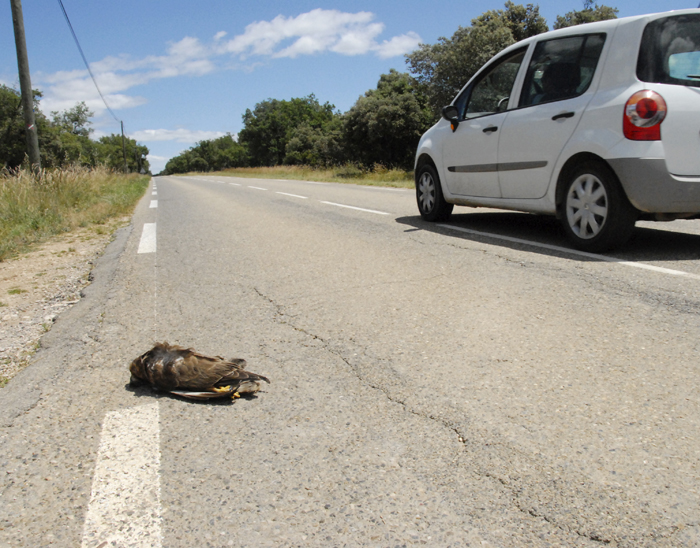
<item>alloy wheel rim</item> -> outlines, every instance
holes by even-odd
[[[427,213],[433,210],[435,202],[435,194],[436,190],[434,181],[432,177],[429,173],[424,173],[419,180],[419,199],[422,211]]]
[[[609,207],[607,193],[603,184],[599,178],[592,174],[583,174],[574,180],[569,189],[566,201],[566,213],[569,226],[574,234],[581,239],[592,239],[600,233],[608,217]]]

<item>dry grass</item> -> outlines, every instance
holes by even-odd
[[[149,176],[118,174],[104,168],[90,169],[78,167],[71,167],[66,169],[44,170],[36,176],[30,170],[0,171],[0,262],[53,235],[94,224],[102,224],[114,217],[129,214],[146,189],[149,181]]]
[[[228,169],[220,172],[211,172],[206,175],[260,178],[301,180],[346,183],[376,186],[384,186],[400,188],[414,188],[413,172],[396,169],[389,169],[380,165],[375,165],[371,170],[363,169],[352,164],[347,165],[330,168],[315,168],[307,166],[284,166]],[[201,173],[191,173],[187,175],[201,175]]]

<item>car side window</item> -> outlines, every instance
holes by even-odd
[[[459,111],[461,119],[465,119],[488,115],[506,110],[516,77],[525,55],[526,47],[514,52],[510,55],[497,61],[494,65],[489,68],[458,97],[454,104]]]
[[[522,107],[572,98],[583,94],[589,87],[596,69],[605,40],[605,34],[590,34],[543,41],[537,44],[528,68],[520,99],[519,106]]]

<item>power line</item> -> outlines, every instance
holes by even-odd
[[[64,6],[62,0],[58,0],[59,4],[72,34],[81,56],[94,84],[105,106],[117,123],[120,123],[121,127],[122,145],[124,165],[124,172],[128,174],[125,145],[124,126],[123,121],[119,120],[109,106],[97,83],[94,75],[91,70],[88,62],[77,37]]]
[[[91,70],[88,62],[77,37],[64,6],[62,0],[58,0],[59,4],[72,34],[81,56],[97,90],[105,105],[105,106],[117,123],[121,123],[109,106],[96,81],[95,77]]]

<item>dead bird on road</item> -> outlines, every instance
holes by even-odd
[[[261,381],[270,382],[266,377],[245,370],[246,360],[234,358],[227,360],[219,356],[212,357],[201,354],[191,349],[163,342],[158,344],[134,360],[129,367],[131,374],[130,384],[134,386],[146,383],[159,390],[194,399],[206,399],[224,397],[238,398],[242,394],[252,394],[260,390]]]

